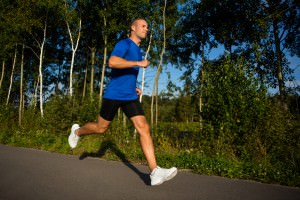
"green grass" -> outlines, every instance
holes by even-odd
[[[167,138],[164,142],[158,137],[154,135],[154,143],[156,147],[156,153],[157,161],[160,166],[167,167],[175,166],[181,169],[188,169],[196,173],[206,175],[213,175],[231,178],[245,179],[258,181],[268,183],[276,183],[291,186],[300,187],[299,171],[287,164],[278,162],[273,165],[269,162],[257,162],[253,160],[244,160],[224,154],[219,154],[211,155],[195,149],[180,149],[172,147]],[[84,137],[81,139],[76,149],[72,150],[68,147],[67,137],[70,131],[65,131],[61,133],[56,133],[46,130],[40,130],[24,131],[18,130],[5,135],[2,131],[0,137],[0,143],[10,145],[34,148],[48,151],[75,155],[82,159],[89,157],[103,158],[103,159],[146,164],[144,157],[139,144],[138,138],[134,139],[133,134],[130,129],[125,131],[113,128],[104,135],[92,135]]]
[[[252,180],[268,183],[274,183],[291,186],[300,187],[300,137],[299,122],[283,115],[275,113],[262,120],[258,120],[257,123],[247,123],[242,127],[230,127],[226,129],[219,129],[211,123],[207,123],[200,126],[200,123],[166,123],[160,122],[158,127],[152,127],[152,134],[158,165],[165,167],[175,166],[181,169],[187,169],[199,174],[221,176],[225,177]],[[110,160],[147,164],[140,147],[138,137],[134,137],[134,130],[128,121],[127,128],[123,128],[122,120],[118,121],[118,116],[113,122],[107,133],[103,135],[90,135],[82,138],[76,149],[71,150],[67,140],[72,123],[84,124],[85,122],[95,120],[98,110],[92,102],[81,105],[73,100],[55,99],[45,107],[45,115],[42,120],[39,112],[33,109],[29,109],[24,112],[24,119],[21,128],[16,122],[18,118],[14,110],[0,105],[0,143],[15,146],[26,147],[67,154],[75,155],[82,159],[88,156]],[[87,113],[81,115],[76,113]]]

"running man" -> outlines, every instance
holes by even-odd
[[[161,168],[157,165],[152,138],[150,134],[150,129],[140,102],[139,102],[138,97],[143,92],[138,88],[136,88],[137,77],[139,72],[139,68],[145,68],[149,66],[150,62],[147,60],[143,60],[140,47],[141,40],[146,38],[148,30],[148,23],[143,19],[135,19],[130,27],[130,37],[122,40],[117,43],[109,59],[108,64],[112,71],[112,76],[104,94],[102,104],[97,122],[90,122],[81,127],[77,124],[74,124],[71,129],[71,133],[68,139],[69,144],[71,148],[75,148],[81,136],[93,134],[100,134],[105,133],[117,112],[120,107],[133,124],[139,134],[140,142],[143,153],[147,161],[150,172],[151,185],[159,185],[175,177],[177,173],[177,168],[173,167],[169,169]]]

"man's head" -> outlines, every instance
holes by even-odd
[[[131,23],[130,30],[130,37],[136,38],[140,40],[144,39],[145,38],[146,38],[148,30],[148,24],[144,19],[140,18],[137,19],[136,19]]]

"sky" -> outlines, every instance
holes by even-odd
[[[184,71],[181,71],[173,66],[169,64],[167,66],[163,66],[163,71],[160,76],[159,83],[159,93],[163,90],[167,91],[166,86],[168,82],[168,77],[167,72],[169,72],[171,77],[172,82],[176,84],[177,86],[182,87],[183,84],[181,80],[180,82],[180,77]],[[286,82],[286,86],[290,86],[292,87],[296,86],[300,86],[300,58],[295,56],[293,57],[288,57],[288,59],[290,63],[290,68],[294,69],[294,73],[295,81],[291,82]],[[155,77],[157,66],[154,68],[150,66],[146,69],[145,76],[145,84],[144,95],[151,95]],[[214,48],[207,56],[209,60],[214,59],[219,57],[224,54],[224,49],[220,48]],[[273,88],[269,89],[269,93],[273,94],[278,93],[278,88],[272,89]],[[142,78],[142,71],[144,70],[140,70],[138,81],[141,82]]]

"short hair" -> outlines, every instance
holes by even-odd
[[[130,27],[130,31],[132,31],[131,28],[131,26],[135,25],[136,22],[140,20],[142,20],[147,21],[143,18],[136,18],[131,22]]]

